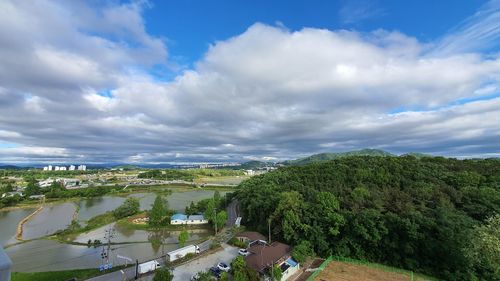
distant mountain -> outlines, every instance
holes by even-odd
[[[364,149],[360,150],[346,152],[336,153],[323,153],[312,155],[307,157],[294,160],[288,160],[281,163],[287,165],[306,165],[306,164],[322,162],[351,156],[384,156],[382,157],[391,156],[397,156],[390,153],[382,150],[374,149]]]
[[[270,162],[254,161],[247,161],[249,162],[242,163],[239,167],[239,169],[251,170],[268,167],[271,166],[275,166],[275,163]]]
[[[435,157],[435,156],[428,154],[421,153],[415,152],[412,152],[408,153],[400,155],[400,157],[408,156],[412,156],[417,158],[419,159],[429,157]]]
[[[0,169],[6,170],[19,169],[23,169],[25,168],[13,165],[1,165],[0,163]]]

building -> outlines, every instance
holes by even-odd
[[[64,166],[62,166],[58,168],[60,169],[58,170],[62,171],[66,171],[68,169]]]
[[[59,180],[63,184],[66,189],[73,189],[82,188],[80,184],[81,183],[79,179],[75,178],[66,178]]]
[[[246,243],[250,243],[256,241],[264,241],[265,243],[266,239],[265,236],[257,232],[251,231],[245,231],[235,235],[235,238],[242,242]]]
[[[47,171],[48,169],[48,167],[46,165],[44,168],[43,166],[43,171]]]
[[[59,166],[55,166],[54,169],[54,171],[59,171],[60,167]]]
[[[52,171],[53,169],[52,165],[48,165],[47,168],[48,171]]]
[[[70,165],[69,167],[69,171],[73,171],[77,168],[73,165]]]
[[[184,214],[177,213],[177,214],[172,215],[171,218],[170,224],[174,225],[189,224],[207,224],[208,220],[205,219],[203,215],[192,215],[188,216]]]
[[[252,245],[247,249],[250,254],[245,257],[247,266],[253,269],[262,276],[267,275],[268,269],[272,266],[278,266],[282,272],[282,281],[286,280],[300,269],[300,265],[291,256],[291,246],[278,242],[274,242],[270,244],[259,242]]]
[[[79,165],[78,168],[78,170],[82,171],[86,171],[86,167],[87,169],[86,165]]]

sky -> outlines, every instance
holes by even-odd
[[[346,1],[219,1],[72,1],[52,0],[26,1],[0,0],[0,163],[143,163],[281,161],[323,152],[337,152],[368,148],[382,149],[397,154],[417,152],[461,158],[500,156],[500,0],[440,1],[356,0]]]

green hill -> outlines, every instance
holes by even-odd
[[[294,160],[288,160],[281,163],[287,165],[299,165],[297,166],[303,165],[333,160],[345,157],[356,156],[377,156],[381,157],[390,156],[396,156],[386,151],[376,149],[363,149],[359,150],[346,152],[334,153],[333,152],[329,153],[323,153],[312,155],[307,157]]]
[[[311,249],[322,257],[333,255],[378,263],[435,276],[444,280],[500,280],[500,262],[497,252],[488,249],[497,249],[500,231],[500,161],[485,159],[460,160],[440,157],[375,157],[353,156],[308,165],[283,167],[274,171],[245,180],[239,186],[237,194],[246,227],[267,234],[270,224],[273,241],[281,241],[302,249]]]

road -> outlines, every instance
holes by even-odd
[[[228,220],[226,224],[227,227],[231,227],[234,226],[235,222],[237,217],[240,216],[240,208],[238,200],[234,199],[233,199],[227,207]]]

